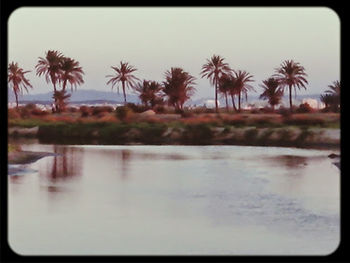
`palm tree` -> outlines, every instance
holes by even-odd
[[[340,100],[340,82],[338,81],[334,81],[333,84],[328,86],[331,89],[326,91],[327,94],[331,94],[334,98],[334,108],[337,110],[335,111],[339,110]]]
[[[169,105],[173,105],[176,110],[183,110],[183,106],[186,101],[190,98],[190,96],[194,94],[195,88],[193,87],[195,78],[188,73],[184,71],[180,68],[172,67],[171,70],[165,71],[165,76],[166,80],[163,83],[163,91],[167,96]]]
[[[213,86],[214,84],[215,90],[215,100],[216,112],[218,112],[218,104],[217,99],[219,80],[222,75],[227,74],[231,74],[232,70],[227,63],[224,62],[224,58],[221,57],[217,55],[213,55],[210,60],[208,59],[207,58],[207,63],[202,66],[202,70],[200,74],[203,76],[201,78],[206,77],[211,80],[210,81]]]
[[[65,108],[67,104],[67,100],[70,98],[71,94],[67,94],[65,90],[58,91],[58,90],[54,92],[53,97],[55,101],[57,111],[60,112],[64,111]]]
[[[320,99],[325,105],[325,109],[328,110],[332,107],[333,104],[334,106],[334,96],[330,95],[332,94],[326,93],[321,95],[320,94]]]
[[[28,87],[33,88],[29,81],[24,75],[31,71],[23,71],[23,69],[18,66],[18,63],[11,62],[8,67],[8,82],[12,88],[15,95],[16,102],[16,106],[18,109],[18,94],[19,92],[23,93],[23,89],[27,91],[28,93]]]
[[[268,101],[274,111],[275,107],[275,106],[279,104],[283,95],[283,90],[279,87],[279,83],[278,80],[272,77],[271,77],[266,80],[263,81],[263,85],[260,85],[264,90],[262,94],[260,95],[260,99],[263,99],[268,100]]]
[[[247,102],[247,96],[248,91],[255,91],[255,89],[249,84],[247,83],[255,81],[251,78],[254,77],[247,72],[245,71],[237,70],[239,71],[234,71],[235,85],[236,92],[238,95],[238,110],[241,111],[241,103],[242,99],[241,98],[244,93],[246,100]]]
[[[138,83],[135,88],[135,91],[139,93],[139,97],[146,107],[148,107],[148,103],[152,109],[155,105],[156,105],[162,102],[162,85],[159,83],[155,81],[151,81],[143,80],[143,82]]]
[[[331,89],[325,91],[325,94],[320,96],[321,101],[325,104],[326,108],[326,109],[330,109],[336,112],[339,110],[340,100],[340,82],[338,81],[334,81],[333,84],[327,86]]]
[[[231,95],[232,102],[234,110],[236,110],[235,102],[234,101],[235,90],[236,88],[235,83],[235,78],[231,75],[225,74],[220,77],[218,86],[218,90],[223,94],[225,98],[226,106],[227,111],[229,111],[227,95]]]
[[[79,62],[67,57],[63,57],[61,60],[60,67],[61,70],[60,81],[63,82],[62,87],[62,91],[65,91],[67,83],[69,82],[71,86],[72,91],[74,86],[75,87],[84,83],[83,76],[81,76],[85,73],[83,72],[82,67],[79,66]]]
[[[62,72],[61,67],[61,63],[63,56],[60,52],[51,50],[50,50],[46,52],[46,56],[45,58],[39,57],[39,59],[38,63],[35,67],[37,71],[36,70],[36,74],[40,77],[41,75],[45,75],[45,78],[47,83],[51,82],[52,83],[54,87],[54,91],[56,91],[56,85],[60,78]]]
[[[125,105],[126,103],[126,96],[125,89],[126,87],[133,88],[134,88],[135,84],[135,81],[140,79],[135,77],[132,73],[137,70],[137,69],[130,65],[126,62],[125,63],[121,61],[120,63],[120,67],[110,67],[116,71],[116,75],[109,75],[105,76],[108,77],[112,78],[107,82],[107,85],[111,83],[112,85],[112,90],[114,86],[120,82],[122,83],[122,86],[124,98]],[[118,90],[119,92],[119,86],[118,88],[117,86]]]
[[[334,95],[340,96],[340,82],[338,81],[334,81],[332,85],[328,85],[328,86],[330,89],[331,90],[326,90],[326,94],[327,93]]]
[[[292,112],[292,90],[293,86],[296,94],[296,88],[300,89],[301,88],[307,89],[306,88],[305,84],[309,84],[305,78],[307,75],[304,68],[299,63],[295,62],[292,60],[286,60],[281,64],[280,68],[276,69],[277,74],[275,74],[276,77],[278,81],[279,81],[282,88],[288,87],[289,89],[289,93],[290,111]]]

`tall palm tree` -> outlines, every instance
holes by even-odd
[[[321,101],[324,102],[327,109],[331,108],[332,110],[336,112],[339,111],[340,99],[340,83],[339,81],[335,81],[330,85],[327,86],[331,89],[325,91],[325,95],[321,95]]]
[[[215,100],[216,112],[218,112],[218,103],[217,99],[218,91],[219,80],[222,75],[226,74],[230,74],[232,71],[228,64],[224,62],[224,58],[221,57],[217,55],[213,55],[210,60],[208,59],[207,58],[207,63],[202,66],[202,70],[200,74],[202,75],[202,78],[207,77],[210,81],[213,86],[214,84],[215,90]]]
[[[325,105],[325,109],[328,110],[332,108],[332,105],[336,104],[334,102],[334,96],[330,95],[332,94],[326,93],[321,95],[320,94],[320,99]]]
[[[268,101],[274,111],[275,107],[275,106],[279,104],[283,95],[283,90],[280,88],[278,80],[272,77],[271,77],[266,80],[264,80],[262,85],[259,85],[263,88],[263,92],[260,96],[260,99],[263,99],[268,100]]]
[[[236,108],[233,96],[235,95],[235,91],[234,93],[235,87],[235,78],[231,75],[226,74],[222,76],[221,76],[219,80],[218,86],[218,90],[224,95],[226,104],[226,110],[229,111],[228,102],[228,95],[231,95],[232,102],[234,110],[236,110]]]
[[[11,62],[8,67],[8,82],[12,88],[15,95],[16,102],[16,106],[18,109],[18,94],[19,92],[23,93],[23,89],[27,91],[28,93],[28,88],[32,88],[32,86],[29,81],[24,75],[31,71],[25,71],[17,65],[19,64],[17,63]]]
[[[254,81],[252,75],[245,71],[237,70],[239,71],[234,71],[235,84],[235,88],[238,95],[238,109],[240,112],[241,108],[242,95],[246,95],[245,96],[247,102],[248,91],[255,91],[255,89],[248,83]]]
[[[60,52],[51,50],[50,50],[46,52],[46,56],[45,58],[39,57],[39,60],[37,65],[35,66],[36,70],[36,74],[40,77],[41,75],[45,75],[45,78],[47,83],[51,82],[52,83],[54,87],[54,91],[56,91],[56,85],[60,78],[62,72],[61,67],[61,63],[63,56]]]
[[[330,90],[326,90],[326,93],[333,94],[331,95],[336,95],[340,96],[340,82],[338,81],[334,81],[333,84],[327,86],[331,89]]]
[[[138,83],[135,88],[135,91],[139,93],[139,97],[147,108],[149,104],[152,109],[156,104],[161,103],[162,99],[162,85],[159,83],[155,81],[151,81],[143,80],[143,82]]]
[[[289,91],[290,112],[291,111],[292,112],[292,89],[294,86],[295,95],[296,93],[296,88],[300,89],[301,88],[307,89],[306,88],[305,84],[309,84],[305,78],[307,75],[304,68],[297,62],[292,61],[294,60],[286,60],[281,64],[280,68],[278,68],[277,67],[275,76],[280,83],[281,87],[286,88],[284,87],[288,87]]]
[[[169,105],[173,105],[176,110],[183,110],[183,106],[186,101],[194,94],[195,88],[193,87],[195,78],[181,68],[172,67],[171,70],[165,71],[165,76],[166,80],[163,83],[163,91],[167,96]]]
[[[72,91],[74,86],[75,87],[84,83],[83,77],[84,73],[82,69],[83,68],[79,66],[79,62],[67,57],[63,57],[61,61],[60,67],[61,71],[60,80],[63,84],[62,85],[62,91],[65,91],[67,83],[69,82],[71,86]]]
[[[125,89],[126,87],[133,88],[134,88],[135,84],[135,80],[140,80],[132,74],[133,72],[137,70],[137,69],[132,66],[127,63],[129,62],[124,62],[120,61],[120,67],[110,67],[117,73],[114,75],[109,75],[105,76],[108,77],[112,78],[107,82],[107,85],[111,83],[112,85],[112,90],[114,86],[120,82],[121,82],[123,91],[124,98],[124,102],[126,105],[126,96]],[[119,92],[119,86],[118,88],[117,86],[118,90]]]

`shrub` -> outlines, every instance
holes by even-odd
[[[48,114],[48,113],[47,111],[36,108],[34,109],[32,109],[30,113],[31,115],[38,116],[44,116]]]
[[[274,113],[274,111],[271,107],[265,106],[265,107],[260,109],[260,112],[263,113]]]
[[[184,118],[194,117],[193,116],[195,115],[191,112],[186,110],[187,111],[183,111],[181,114],[181,117]]]
[[[252,108],[250,111],[251,114],[257,114],[261,112],[261,110],[257,108]]]
[[[157,113],[165,113],[165,107],[162,105],[158,105],[154,107],[154,111]]]
[[[256,139],[257,141],[258,130],[256,128],[252,128],[247,130],[246,130],[244,134],[244,137],[246,141],[248,144],[254,142]]]
[[[141,113],[149,109],[150,108],[143,105],[137,105],[134,103],[127,103],[126,106],[134,112],[137,113]]]
[[[16,119],[21,117],[20,113],[17,109],[13,108],[9,108],[11,109],[8,109],[8,118],[11,119]]]
[[[109,106],[94,106],[96,107],[92,107],[91,112],[92,110],[92,115],[100,115],[101,117],[101,113],[110,113],[114,111],[113,107]]]
[[[287,117],[291,116],[291,113],[289,108],[286,108],[282,106],[278,109],[277,113],[283,116],[283,117]]]
[[[68,107],[67,110],[68,112],[73,113],[77,112],[79,110],[75,107]]]
[[[247,124],[247,121],[243,116],[239,115],[237,117],[237,115],[232,118],[226,119],[224,119],[224,123],[230,125],[237,126],[241,126]]]
[[[194,125],[188,125],[184,133],[183,138],[184,143],[198,145],[204,145],[211,144],[211,140],[213,137],[213,133],[208,124],[198,124]]]
[[[31,110],[36,109],[36,105],[32,103],[29,103],[27,104],[23,107],[27,110]]]
[[[296,110],[297,113],[310,113],[316,111],[307,103],[304,103],[300,104],[298,108]]]
[[[283,120],[283,123],[289,125],[302,125],[306,126],[311,125],[318,125],[323,126],[325,123],[325,121],[319,117],[317,118],[310,116],[300,115],[302,116],[298,116],[288,117]]]
[[[116,116],[119,120],[124,121],[125,121],[129,120],[132,115],[133,115],[133,110],[126,106],[119,106],[118,108],[117,106],[115,113],[116,111]]]
[[[91,113],[91,109],[89,107],[85,106],[81,106],[79,109],[79,110],[81,113],[81,117],[88,117]]]

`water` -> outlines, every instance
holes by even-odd
[[[9,176],[9,244],[15,252],[24,255],[207,255],[324,255],[332,253],[339,245],[339,206],[340,172],[327,156],[331,151],[270,147],[222,146],[107,146],[47,145],[31,143],[22,145],[23,150],[56,152],[61,155],[47,157],[24,167],[25,173]]]

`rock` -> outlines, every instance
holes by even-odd
[[[340,155],[333,153],[327,156],[332,159],[336,158],[340,158]]]
[[[141,137],[141,131],[135,128],[133,128],[129,130],[126,134],[129,139],[137,139]]]
[[[11,135],[22,135],[26,136],[30,135],[33,136],[37,135],[39,128],[39,127],[35,126],[37,127],[27,128],[21,128],[17,127],[11,128],[8,129],[8,134]]]
[[[146,117],[151,116],[153,116],[157,114],[152,110],[147,110],[145,111],[141,113],[140,112],[140,116]]]

